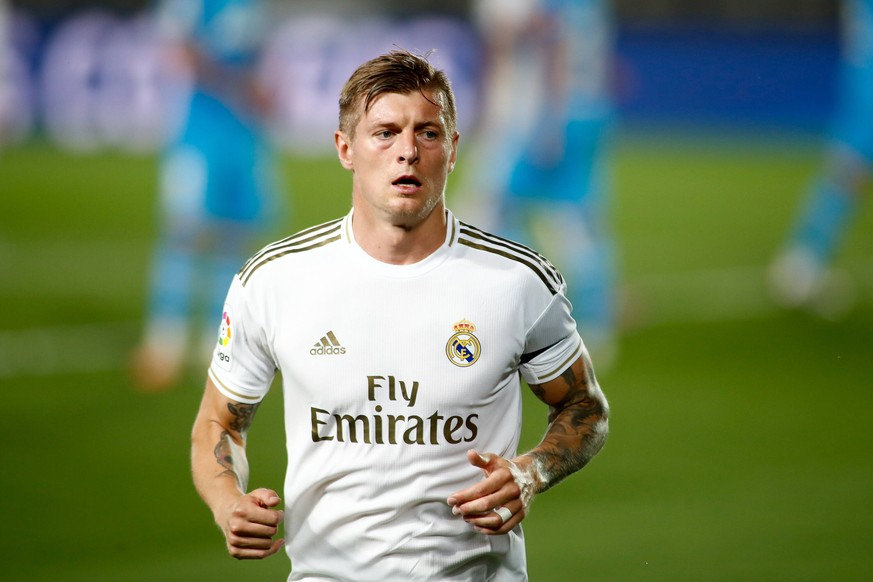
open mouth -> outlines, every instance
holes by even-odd
[[[401,176],[391,183],[396,186],[411,186],[420,187],[421,183],[418,179],[413,176]]]

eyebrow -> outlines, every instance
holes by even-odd
[[[415,130],[422,129],[435,128],[441,131],[444,129],[444,124],[438,122],[429,121],[421,123],[415,125]]]
[[[440,132],[445,132],[445,125],[437,121],[424,121],[416,123],[413,127],[414,131],[418,131],[428,129],[434,129]],[[369,125],[369,129],[374,130],[384,128],[396,129],[401,127],[401,124],[396,121],[388,120],[373,120]]]

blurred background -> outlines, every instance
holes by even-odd
[[[611,440],[588,468],[537,499],[525,524],[531,580],[869,580],[873,574],[873,437],[870,433],[873,329],[873,214],[866,203],[869,154],[859,145],[850,156],[832,139],[845,85],[846,37],[873,33],[868,3],[819,0],[616,0],[611,6],[608,52],[610,141],[604,163],[611,179],[600,218],[610,229],[610,347],[594,365],[613,408]],[[148,325],[153,254],[162,235],[162,151],[182,132],[193,79],[167,65],[151,2],[142,1],[6,0],[0,28],[0,391],[7,405],[0,440],[5,468],[0,473],[0,562],[5,580],[101,580],[283,580],[290,566],[282,555],[261,563],[238,563],[227,556],[220,533],[191,485],[188,464],[189,433],[205,377],[205,364],[195,350],[178,377],[158,391],[142,390],[132,372],[132,357]],[[475,184],[492,179],[488,129],[508,123],[489,99],[489,21],[471,0],[270,2],[271,18],[255,68],[274,92],[264,131],[277,156],[282,204],[251,248],[347,212],[351,182],[332,152],[339,89],[358,63],[396,46],[426,52],[454,81],[462,139],[459,165],[449,184],[449,205],[487,223],[497,203]],[[252,485],[281,488],[284,460],[280,390],[272,390],[249,436]],[[524,446],[534,445],[544,430],[546,411],[530,397],[525,403]],[[779,262],[811,229],[821,234],[813,264]],[[809,201],[830,182],[852,205]],[[873,132],[863,111],[847,124],[865,136]],[[849,178],[830,178],[833,167],[848,168]]]
[[[833,105],[835,68],[838,55],[838,2],[823,0],[787,1],[751,0],[691,2],[663,1],[641,3],[617,0],[613,4],[618,27],[616,42],[616,98],[625,126],[660,123],[785,132],[822,130]],[[8,3],[12,9],[4,75],[3,117],[11,127],[6,141],[18,142],[41,134],[67,148],[140,150],[154,147],[160,119],[166,114],[160,100],[161,74],[156,62],[154,35],[147,22],[148,0],[70,2],[36,0]],[[460,113],[469,128],[482,65],[479,36],[470,20],[471,0],[422,1],[413,3],[371,0],[354,2],[314,1],[274,2],[279,20],[270,28],[269,55],[284,93],[274,132],[290,151],[312,151],[308,146],[294,147],[311,128],[319,129],[321,148],[330,149],[336,92],[361,57],[394,45],[422,49],[438,48],[435,60],[448,69],[460,98]]]

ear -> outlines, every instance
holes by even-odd
[[[457,132],[455,132],[452,138],[451,151],[449,162],[449,173],[451,173],[454,169],[457,158],[458,147],[460,134]]]
[[[340,163],[346,170],[353,170],[352,152],[351,149],[352,145],[346,134],[338,130],[334,134],[335,141],[335,145]]]

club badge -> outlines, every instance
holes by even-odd
[[[452,326],[455,333],[451,336],[446,345],[446,352],[447,356],[452,363],[460,367],[468,367],[475,363],[479,358],[481,351],[481,345],[479,340],[474,334],[476,328],[474,324],[466,319],[463,319]]]

